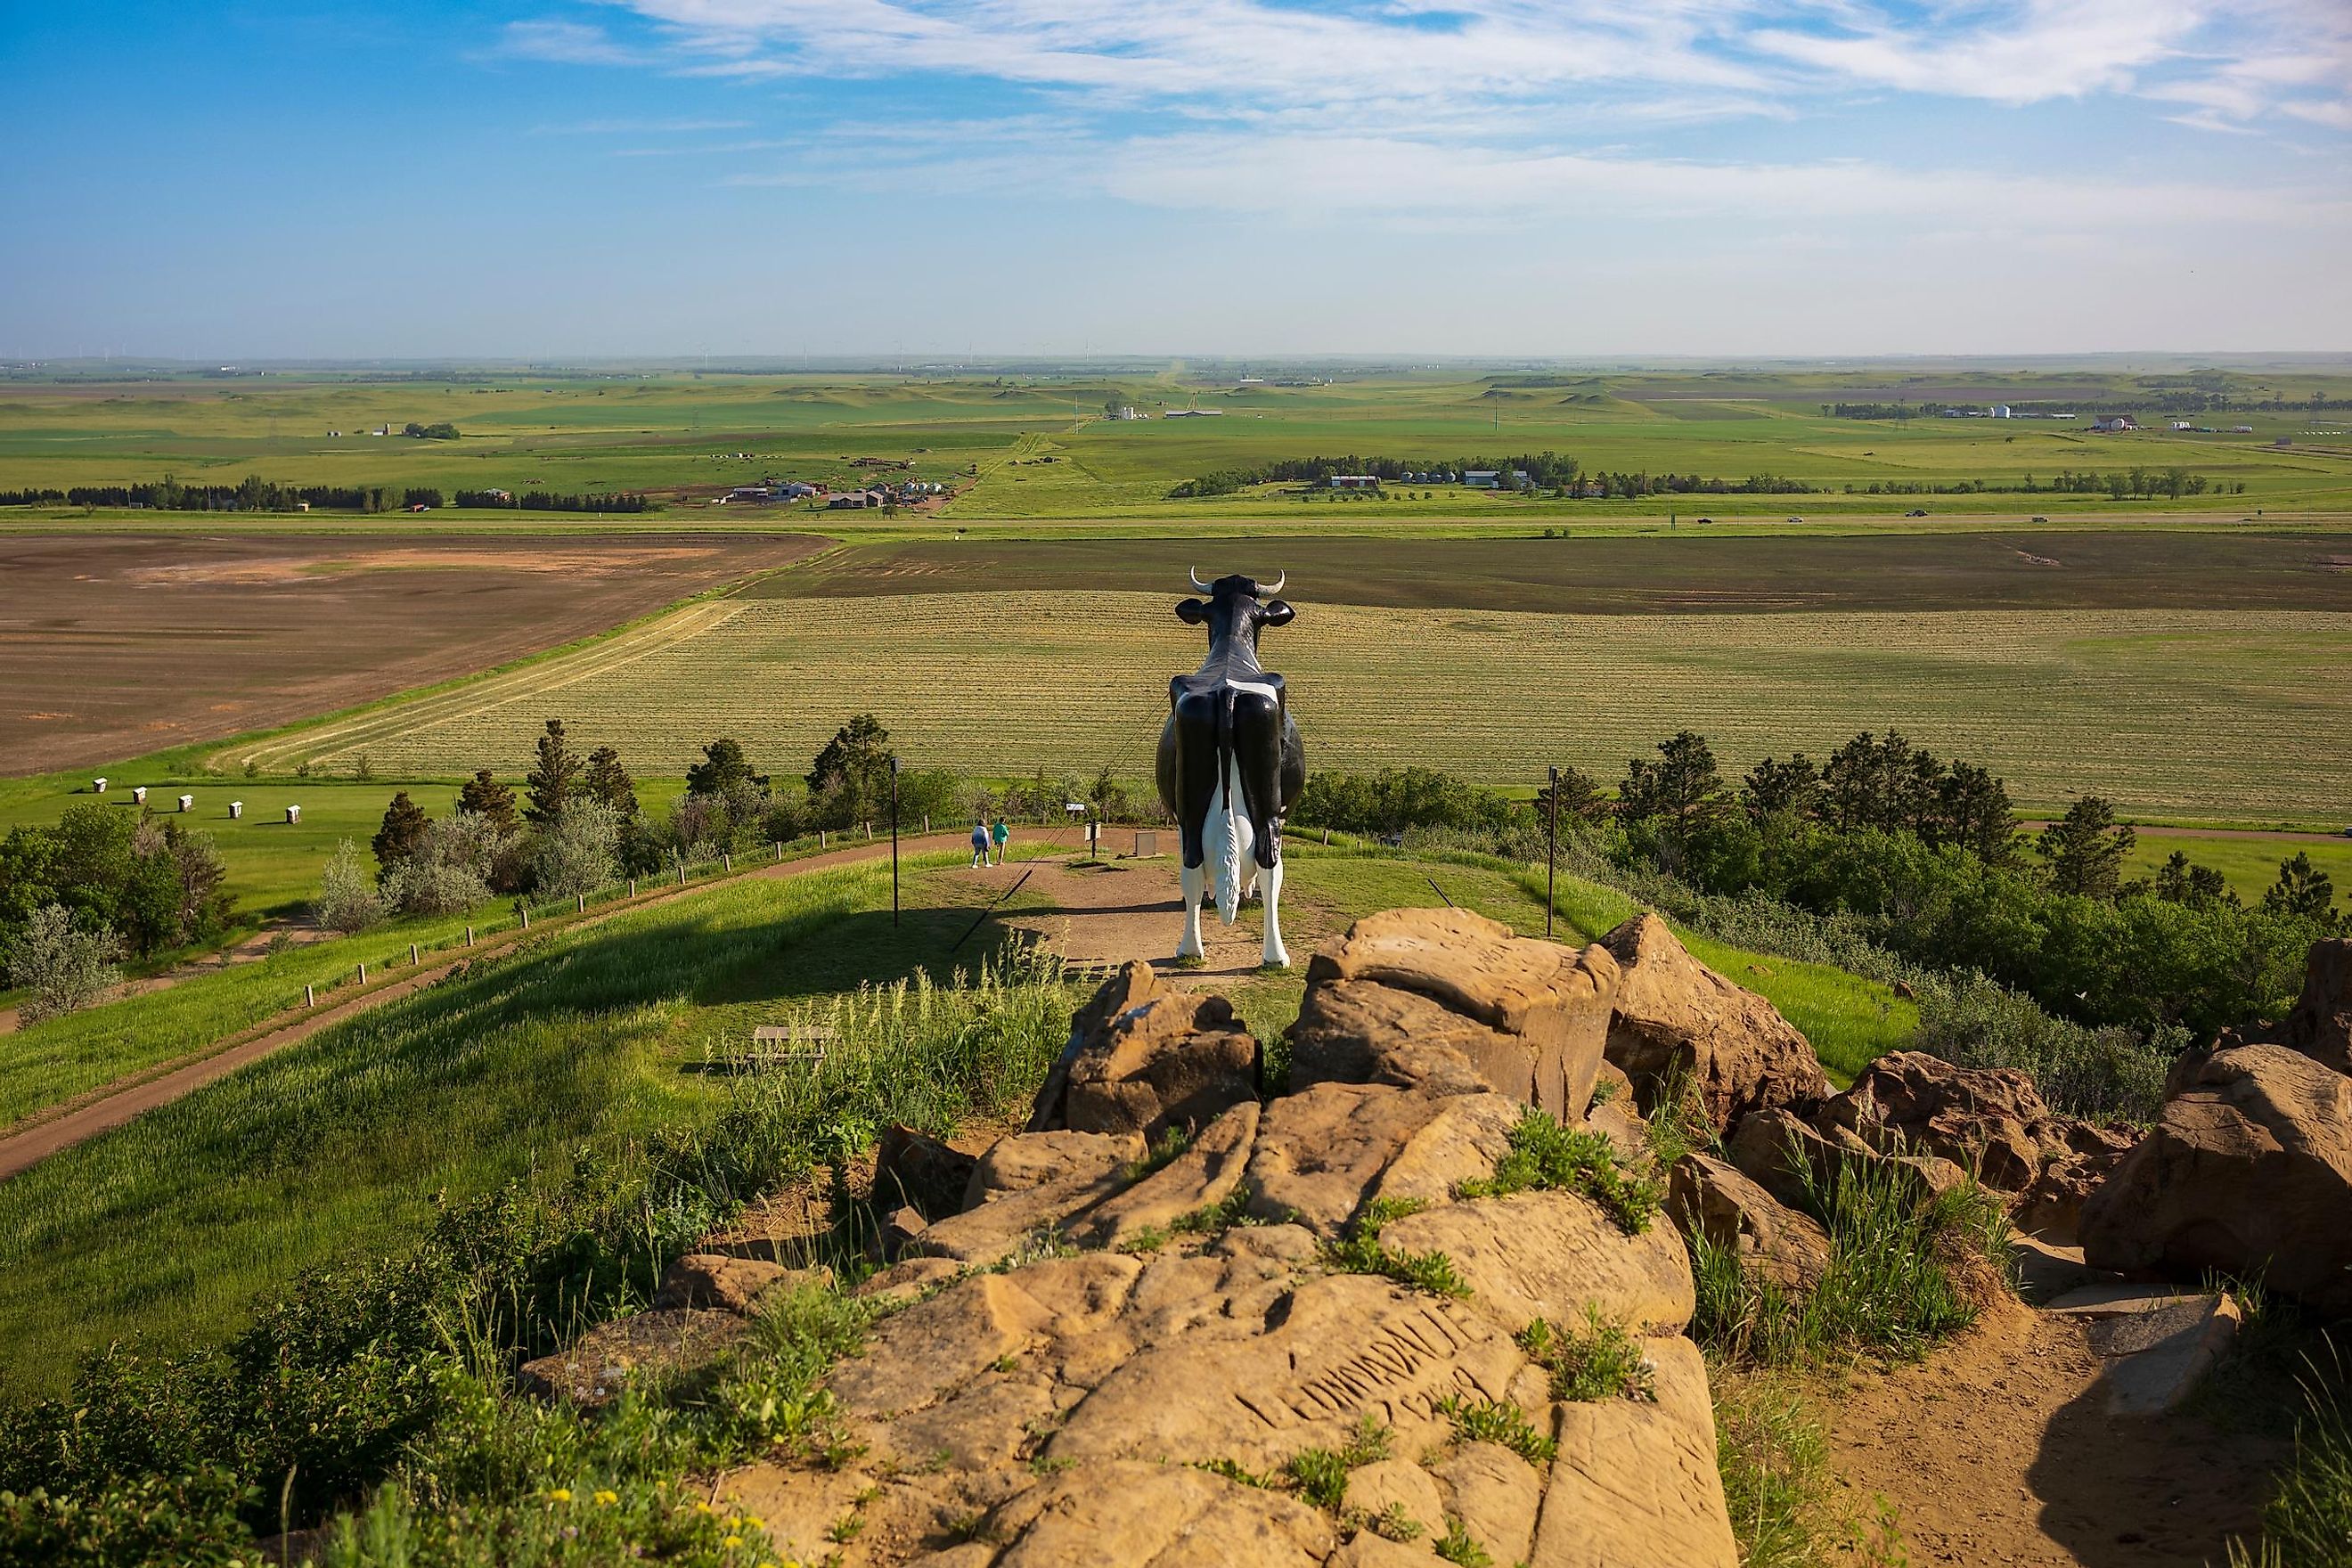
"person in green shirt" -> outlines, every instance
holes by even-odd
[[[1001,865],[1009,835],[1007,825],[1000,814],[993,821],[990,829],[994,849],[994,864]]]

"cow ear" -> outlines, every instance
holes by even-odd
[[[1263,607],[1262,626],[1279,626],[1288,624],[1295,616],[1295,607],[1286,600],[1276,599],[1266,603]]]
[[[1186,598],[1176,606],[1176,613],[1180,619],[1189,624],[1199,625],[1206,621],[1209,615],[1209,605],[1202,600],[1196,598]]]

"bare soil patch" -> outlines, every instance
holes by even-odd
[[[1857,1374],[1828,1412],[1832,1466],[1858,1517],[1870,1518],[1874,1493],[1891,1505],[1913,1564],[2022,1565],[2026,1568],[2195,1568],[2226,1562],[2229,1540],[2255,1534],[2260,1506],[2291,1445],[2274,1434],[2218,1427],[2191,1405],[2165,1417],[2109,1416],[2088,1323],[2007,1303],[1988,1313],[1978,1328],[1917,1363]]]
[[[480,537],[37,535],[0,539],[0,771],[34,774],[262,729],[472,672],[585,637],[698,592],[793,562],[824,546],[817,537],[670,534],[655,539],[619,536]]]

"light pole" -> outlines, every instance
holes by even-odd
[[[893,927],[899,925],[900,901],[898,829],[898,787],[899,762],[894,753],[889,758],[890,792],[890,815],[893,889]]]

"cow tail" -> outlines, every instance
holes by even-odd
[[[1223,693],[1217,715],[1216,734],[1218,784],[1212,800],[1222,803],[1222,809],[1210,812],[1210,820],[1203,826],[1211,840],[1204,846],[1216,867],[1217,903],[1221,922],[1230,927],[1237,919],[1241,881],[1241,845],[1235,826],[1234,775],[1232,716],[1235,696],[1229,687]]]

